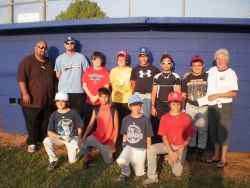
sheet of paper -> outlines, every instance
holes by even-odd
[[[203,106],[208,104],[210,101],[209,101],[207,96],[203,96],[205,97],[202,97],[198,99],[197,99],[199,106]]]

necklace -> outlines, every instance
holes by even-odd
[[[170,74],[171,76],[171,72],[166,76],[164,76],[163,71],[161,74],[164,78],[165,79],[169,79]]]

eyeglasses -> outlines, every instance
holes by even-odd
[[[223,61],[227,60],[227,58],[216,58],[217,61]]]
[[[169,62],[163,62],[160,64],[167,65],[171,65],[173,63]]]
[[[45,46],[36,46],[40,49],[48,50],[46,49],[49,49]]]
[[[75,42],[65,42],[66,45],[71,45],[75,44]]]

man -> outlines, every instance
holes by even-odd
[[[46,57],[48,47],[46,41],[38,41],[35,46],[35,53],[27,56],[23,58],[18,67],[17,77],[17,81],[19,85],[21,92],[21,101],[22,111],[25,119],[26,127],[28,133],[28,137],[26,141],[28,148],[28,152],[35,152],[37,144],[43,141],[47,134],[47,127],[49,119],[53,109],[54,87],[54,77],[53,64],[51,60]]]
[[[65,38],[64,42],[64,46],[66,50],[66,52],[60,55],[56,60],[55,68],[56,76],[59,80],[58,90],[59,92],[61,91],[67,93],[69,97],[70,107],[78,112],[81,117],[82,118],[83,118],[84,112],[84,97],[81,79],[84,71],[85,71],[85,69],[89,67],[88,63],[84,55],[81,54],[75,51],[76,43],[74,38],[69,36]]]

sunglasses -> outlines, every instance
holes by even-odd
[[[65,42],[66,45],[71,45],[75,44],[75,42]]]
[[[36,46],[40,49],[44,49],[47,50],[48,48],[44,46]]]
[[[167,65],[171,65],[173,63],[169,62],[163,62],[160,64]]]

